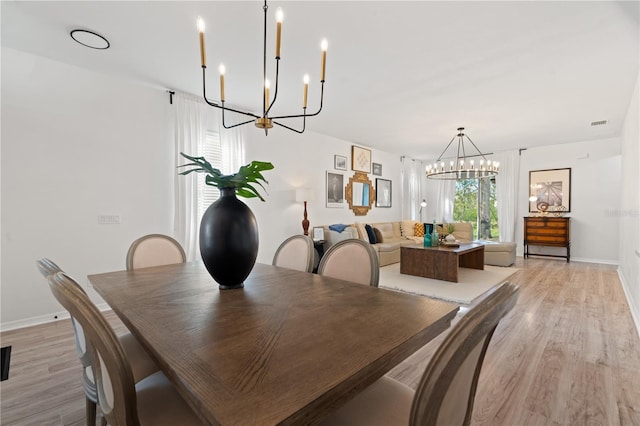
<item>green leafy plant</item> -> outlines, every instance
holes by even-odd
[[[446,228],[447,234],[453,234],[455,227],[453,223],[450,223],[446,225]]]
[[[247,198],[258,198],[262,201],[266,201],[263,197],[253,185],[257,183],[266,193],[266,190],[261,181],[267,184],[269,183],[263,176],[261,172],[274,169],[273,163],[267,162],[254,161],[240,168],[237,173],[230,175],[223,175],[220,170],[215,168],[203,157],[196,157],[190,156],[181,152],[180,154],[191,162],[177,167],[193,167],[178,174],[182,175],[186,175],[193,172],[200,173],[206,173],[205,182],[208,185],[214,186],[220,189],[234,189],[237,195]]]

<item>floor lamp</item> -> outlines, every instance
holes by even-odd
[[[423,223],[424,221],[422,215],[422,211],[427,205],[427,203],[425,199],[424,198],[420,204],[420,207],[421,205],[419,212],[420,219]]]
[[[296,202],[304,202],[304,213],[302,222],[302,226],[304,235],[308,235],[309,223],[307,216],[307,201],[313,201],[314,199],[313,191],[309,189],[301,188],[296,189],[295,196]]]

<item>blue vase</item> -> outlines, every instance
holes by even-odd
[[[430,247],[431,245],[431,239],[430,234],[426,233],[425,232],[424,239],[424,247]]]

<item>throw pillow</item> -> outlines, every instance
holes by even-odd
[[[401,222],[401,228],[402,236],[407,237],[413,237],[415,234],[415,223],[417,222],[410,220],[406,220]]]
[[[425,234],[425,228],[423,223],[416,223],[414,229],[414,233],[415,237],[423,237]]]
[[[365,228],[364,224],[357,222],[356,221],[355,226],[357,230],[359,239],[363,240],[364,241],[369,242],[368,235],[365,229]]]
[[[367,233],[370,244],[376,244],[377,242],[375,234],[372,226],[368,224],[366,224],[365,227],[365,229]]]
[[[374,227],[373,229],[375,234],[377,243],[383,243],[384,241],[384,239],[382,233],[379,229]]]

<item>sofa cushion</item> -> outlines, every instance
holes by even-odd
[[[394,233],[393,227],[391,223],[379,223],[374,226],[379,230],[383,237],[383,240],[387,241],[385,240],[391,239],[397,237]]]
[[[516,242],[504,242],[484,241],[480,241],[484,246],[485,252],[508,252],[515,251],[516,247]]]
[[[377,244],[376,243],[375,247],[378,252],[388,252],[392,251],[399,250],[400,244],[399,240],[394,242],[388,242]]]
[[[384,238],[380,230],[376,227],[373,228],[377,243],[382,243],[384,242]]]
[[[365,225],[365,230],[367,234],[368,239],[370,244],[376,244],[377,242],[377,240],[372,226],[368,224]]]
[[[416,223],[415,225],[414,232],[414,236],[417,237],[423,237],[425,234],[425,228],[423,223]]]
[[[343,240],[348,239],[358,238],[358,233],[355,227],[349,226],[341,232],[334,231],[329,229],[328,227],[324,227],[325,231],[326,248],[330,247],[338,242]]]
[[[471,223],[456,222],[458,223],[454,223],[454,230],[453,234],[456,239],[462,241],[469,241],[473,240],[473,227]]]

